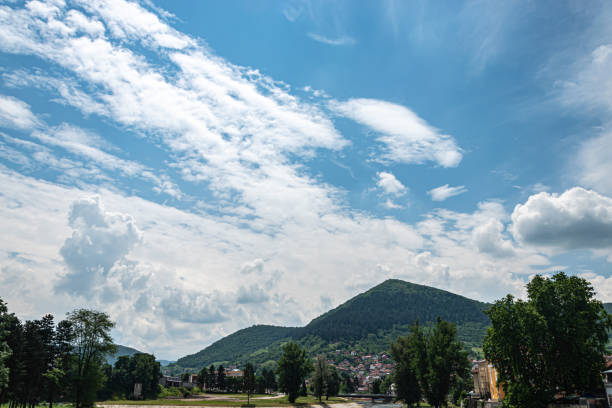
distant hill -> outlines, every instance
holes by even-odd
[[[387,280],[381,284],[353,298],[336,308],[316,318],[301,330],[300,335],[304,336],[311,335],[318,336],[328,341],[355,340],[365,337],[380,330],[388,330],[397,325],[411,324],[418,320],[423,323],[436,321],[437,317],[461,325],[465,323],[475,323],[487,325],[490,319],[482,312],[489,305],[468,298],[435,288],[406,282],[399,280]]]
[[[282,344],[291,340],[296,341],[312,355],[329,354],[338,349],[349,349],[366,352],[382,352],[388,350],[391,342],[398,336],[407,334],[410,326],[417,320],[424,325],[432,325],[438,316],[457,325],[458,334],[468,350],[478,354],[489,319],[483,312],[489,305],[443,290],[398,280],[388,280],[373,288],[356,296],[332,310],[316,318],[304,327],[298,328],[258,325],[243,329],[221,339],[197,353],[183,357],[165,368],[169,372],[195,371],[211,364],[242,364],[250,362],[258,366],[271,366],[280,356]]]
[[[603,303],[603,305],[608,314],[612,314],[612,303]]]
[[[268,346],[282,339],[290,339],[294,337],[297,328],[293,328],[265,325],[256,325],[251,327],[240,330],[228,336],[221,339],[204,349],[194,354],[183,357],[177,360],[176,365],[181,367],[198,368],[212,364],[227,363],[241,360],[241,357],[246,357],[259,350],[265,351]]]
[[[115,354],[113,355],[107,355],[106,358],[106,362],[109,364],[114,365],[114,364],[119,357],[127,355],[127,356],[131,356],[138,353],[142,353],[142,352],[133,348],[121,345],[116,345],[117,350]]]

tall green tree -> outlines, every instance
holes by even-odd
[[[306,352],[293,342],[289,342],[283,346],[281,357],[278,362],[277,369],[279,388],[288,395],[289,402],[294,403],[300,391],[300,389],[305,380],[305,378],[312,369],[312,365],[306,355]]]
[[[339,392],[341,380],[337,370],[335,366],[329,364],[328,368],[328,372],[326,388],[326,400],[328,400],[330,396],[337,396]]]
[[[208,369],[208,373],[206,385],[206,390],[208,391],[214,389],[217,383],[217,371],[214,365],[212,363],[211,365]],[[221,369],[222,365],[218,368]]]
[[[213,386],[213,388],[215,383],[217,385],[215,386],[221,390],[225,390],[226,388],[226,374],[223,365],[220,365],[218,368],[216,377],[215,379],[214,374],[212,378]],[[213,367],[214,369],[214,366],[210,366]]]
[[[432,407],[446,406],[450,389],[458,380],[469,376],[469,361],[461,343],[458,339],[455,325],[438,318],[436,325],[430,330],[426,332],[416,322],[408,336],[398,338],[391,348],[396,365],[393,375],[397,389],[398,399],[403,400],[406,404],[411,405],[419,402],[422,395]]]
[[[495,365],[506,394],[505,405],[512,407],[535,407],[544,406],[551,401],[557,391],[579,394],[601,388],[601,372],[604,367],[605,346],[608,340],[608,332],[612,327],[612,320],[603,307],[602,303],[595,299],[595,293],[590,283],[584,279],[575,276],[569,277],[562,271],[549,278],[535,276],[527,286],[527,301],[516,299],[509,295],[495,303],[487,312],[491,321],[483,346],[485,357]]]
[[[392,373],[393,380],[396,385],[397,399],[403,402],[409,406],[419,403],[422,397],[421,388],[418,379],[417,371],[424,358],[424,354],[419,349],[425,347],[423,332],[417,321],[407,336],[403,337],[398,337],[396,341],[391,344],[391,354],[396,364]]]
[[[116,349],[109,331],[115,326],[106,313],[85,309],[78,309],[68,314],[68,319],[71,323],[73,331],[73,338],[72,345],[75,358],[71,379],[73,386],[73,397],[75,408],[92,407],[95,401],[97,391],[103,386],[104,378],[102,371],[102,365],[105,355],[114,353]]]
[[[430,334],[427,339],[427,372],[418,374],[424,391],[425,397],[429,404],[435,407],[446,406],[449,392],[459,378],[465,378],[469,376],[470,372],[469,361],[467,357],[467,352],[463,350],[463,346],[457,337],[457,331],[454,324],[438,319],[437,323]]]
[[[250,363],[246,363],[243,374],[243,391],[247,393],[247,405],[250,405],[250,395],[254,392],[256,384],[255,379],[255,373],[253,365]]]
[[[320,355],[316,359],[314,365],[314,373],[312,379],[313,390],[314,394],[319,400],[321,403],[322,396],[326,394],[327,389],[328,375],[328,365],[326,360],[324,356]]]
[[[271,392],[276,391],[277,387],[275,374],[273,370],[266,368],[265,367],[262,371],[262,375],[265,381],[265,386],[266,392],[270,393]]]

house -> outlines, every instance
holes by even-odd
[[[162,376],[159,381],[159,384],[165,387],[180,387],[182,384],[181,379],[180,377],[163,375]]]
[[[606,368],[603,372],[603,378],[604,386],[606,393],[607,400],[609,405],[612,406],[612,361],[608,361],[606,364]]]
[[[486,360],[479,360],[474,362],[472,369],[472,373],[474,384],[474,392],[480,399],[492,401],[498,401],[504,397],[503,389],[499,380],[499,374],[494,365]]]
[[[242,378],[243,376],[243,371],[239,369],[235,368],[234,368],[227,371],[226,372],[226,377],[233,378]]]

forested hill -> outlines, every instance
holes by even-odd
[[[300,336],[314,335],[329,341],[348,341],[360,339],[380,330],[388,330],[397,325],[413,324],[417,319],[420,323],[434,322],[437,317],[461,325],[465,323],[478,323],[487,325],[489,321],[487,316],[483,312],[489,305],[442,290],[399,280],[387,280],[381,284],[351,299],[343,304],[313,320],[299,332]]]
[[[135,355],[133,354],[141,353],[141,351],[135,349],[130,347],[120,345],[116,345],[117,350],[115,354],[113,355],[107,355],[106,358],[107,363],[113,365],[118,358],[125,355],[130,356]]]
[[[194,371],[211,364],[242,364],[250,362],[258,366],[273,365],[280,356],[281,346],[285,341],[295,340],[312,355],[329,353],[337,349],[348,348],[369,353],[387,351],[391,342],[399,335],[406,335],[411,324],[418,320],[424,325],[432,324],[438,317],[456,323],[459,336],[469,350],[478,352],[489,320],[483,311],[489,305],[445,291],[426,286],[414,284],[399,280],[387,280],[379,285],[349,300],[343,304],[313,320],[303,328],[288,328],[275,326],[259,325],[243,329],[221,339],[199,352],[184,357],[167,367],[169,372]]]
[[[229,362],[240,361],[241,357],[252,353],[258,350],[264,350],[272,344],[280,340],[293,338],[297,329],[284,327],[265,325],[257,325],[240,330],[228,336],[221,339],[204,349],[194,354],[180,358],[175,364],[181,367],[200,367],[214,363],[225,363]]]

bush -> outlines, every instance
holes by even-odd
[[[170,387],[166,388],[166,387],[160,385],[160,391],[158,395],[158,398],[176,397],[180,397],[184,396],[182,390],[176,387]]]

